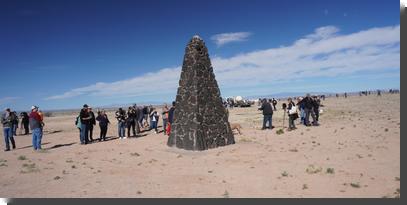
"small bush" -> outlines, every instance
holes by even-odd
[[[354,188],[360,188],[360,184],[358,183],[351,183],[350,185]]]
[[[334,174],[335,173],[334,168],[327,168],[326,172],[329,174]]]
[[[276,134],[279,135],[284,134],[284,133],[283,129],[280,129],[276,131]]]
[[[283,177],[287,177],[288,175],[289,174],[285,171],[281,174]]]
[[[18,160],[26,160],[27,159],[26,156],[22,155],[21,154],[18,158]]]

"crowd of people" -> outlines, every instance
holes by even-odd
[[[160,111],[152,106],[138,106],[135,104],[129,107],[126,111],[120,107],[115,113],[115,117],[117,121],[119,139],[126,139],[127,137],[136,137],[142,132],[153,130],[157,134],[161,132],[165,135],[169,135],[171,131],[171,125],[174,119],[175,102],[173,102],[170,108],[165,104]],[[16,144],[14,136],[17,136],[17,129],[20,128],[19,135],[28,135],[30,129],[32,136],[32,144],[34,150],[41,150],[41,141],[43,136],[44,116],[37,106],[31,106],[31,113],[21,112],[18,116],[16,112],[7,107],[1,117],[1,122],[3,126],[3,134],[5,142],[5,151],[9,151],[16,148]],[[295,121],[300,118],[300,124],[307,126],[319,126],[319,118],[321,103],[321,99],[325,101],[325,95],[313,96],[307,93],[305,97],[300,97],[288,98],[286,103],[282,103],[282,108],[288,120],[288,132],[296,129]],[[93,133],[94,128],[98,122],[100,133],[98,141],[107,141],[107,136],[108,128],[111,123],[105,110],[97,110],[96,116],[91,107],[85,104],[76,118],[75,124],[79,131],[79,137],[80,143],[84,145],[94,142]],[[258,110],[261,110],[263,115],[263,122],[262,129],[273,129],[273,114],[277,109],[277,105],[280,100],[273,99],[259,99],[259,106]],[[225,108],[232,108],[236,105],[232,98],[224,101]],[[372,91],[361,91],[359,95],[370,95]],[[392,94],[401,92],[396,89],[390,89],[388,93]],[[157,130],[160,119],[162,119],[162,131]],[[377,89],[376,94],[381,97],[381,91]],[[343,97],[347,98],[348,94],[344,92]],[[339,97],[338,93],[335,97]],[[126,138],[126,128],[127,130],[127,136]],[[312,118],[312,123],[309,119]]]
[[[17,136],[17,129],[19,126],[19,122],[21,119],[20,128],[20,135],[29,135],[29,128],[32,132],[32,143],[34,150],[41,150],[41,143],[43,132],[44,123],[43,120],[43,113],[40,111],[38,106],[32,106],[30,114],[26,112],[20,112],[20,119],[15,111],[11,111],[11,108],[6,108],[4,112],[1,117],[1,122],[3,126],[3,134],[5,142],[5,151],[10,151],[12,147],[12,149],[16,149],[16,144],[14,136]],[[24,128],[24,134],[22,133]],[[11,147],[9,146],[11,142]]]
[[[135,105],[128,107],[127,111],[122,108],[119,108],[114,115],[117,121],[118,133],[118,139],[125,139],[128,137],[137,137],[141,132],[153,130],[157,134],[159,133],[158,124],[161,117],[163,125],[162,127],[164,135],[169,135],[171,130],[171,125],[174,117],[175,103],[174,101],[169,109],[166,103],[160,111],[152,106],[139,106]],[[100,130],[100,135],[98,141],[106,141],[106,136],[110,122],[105,110],[98,110],[96,117],[91,107],[85,104],[76,118],[75,124],[79,131],[79,135],[80,143],[84,145],[94,142],[93,135],[93,128],[98,121]],[[126,134],[126,128],[127,130],[127,137]]]
[[[295,120],[299,118],[301,123],[306,126],[319,126],[319,117],[321,102],[321,98],[325,100],[325,96],[312,96],[307,93],[305,97],[292,98],[288,98],[286,103],[281,104],[284,111],[284,118],[287,113],[288,125],[288,131],[296,130]],[[260,101],[262,105],[257,109],[262,111],[263,117],[263,121],[262,130],[269,129],[273,129],[274,127],[272,122],[273,114],[276,110],[277,100],[273,99],[265,99],[265,98]],[[312,118],[312,122],[310,121],[310,117]]]

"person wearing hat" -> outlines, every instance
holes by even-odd
[[[88,139],[88,129],[91,118],[90,114],[89,116],[88,107],[90,107],[86,104],[84,104],[82,109],[81,110],[79,115],[81,123],[81,127],[80,129],[81,133],[80,136],[80,140],[81,144],[88,144],[89,140]]]
[[[43,134],[43,129],[42,131],[43,126],[42,117],[39,115],[38,110],[39,108],[36,106],[32,106],[31,108],[31,112],[29,116],[29,120],[30,128],[32,131],[32,137],[33,149],[36,150],[41,150],[41,142]]]
[[[6,148],[5,151],[10,151],[10,146],[9,141],[11,141],[12,147],[14,150],[16,147],[13,135],[13,129],[12,131],[13,125],[13,120],[14,122],[13,116],[10,109],[8,108],[7,107],[1,117],[1,122],[3,126],[3,134],[5,141]]]

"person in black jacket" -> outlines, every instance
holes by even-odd
[[[118,111],[116,111],[115,116],[118,122],[118,134],[120,139],[126,139],[125,132],[126,112],[121,108],[120,107]]]
[[[263,100],[262,106],[257,110],[262,110],[263,112],[263,123],[262,130],[266,129],[266,125],[268,122],[269,127],[267,128],[271,129],[273,128],[272,125],[272,121],[273,109],[271,104],[271,100],[267,101],[268,100],[264,99]]]
[[[106,136],[108,128],[108,124],[110,124],[110,122],[106,113],[103,109],[102,111],[98,112],[98,116],[97,116],[96,120],[99,121],[100,131],[100,136],[99,141],[104,141],[106,140]]]
[[[275,111],[277,111],[276,107],[277,103],[277,101],[274,97],[272,101],[272,102],[274,110]]]
[[[88,137],[88,142],[93,142],[93,128],[95,124],[96,126],[96,118],[94,113],[93,112],[91,107],[89,107],[88,110],[89,116],[91,117],[89,121],[88,128],[89,133],[88,135],[89,139]]]
[[[171,126],[174,120],[174,115],[176,103],[174,100],[172,103],[172,107],[169,109],[168,114],[168,121],[166,133],[169,137],[171,130]]]
[[[315,115],[315,123],[313,124],[317,125],[319,120],[319,111],[320,103],[320,99],[317,98],[317,96],[314,96],[313,99],[313,108]]]
[[[27,113],[28,112],[22,112],[21,114],[20,112],[21,122],[21,128],[19,129],[23,129],[24,127],[24,135],[28,135],[29,133],[29,117]]]
[[[137,118],[136,110],[132,108],[134,107],[129,107],[127,113],[127,136],[130,137],[130,130],[132,130],[133,134],[133,136],[136,136],[136,116]]]
[[[315,114],[314,111],[314,101],[311,97],[310,94],[307,94],[305,98],[303,100],[304,106],[305,118],[305,122],[306,126],[311,126],[311,124],[309,120],[310,115],[311,116],[313,120],[313,125],[317,125],[316,120]]]

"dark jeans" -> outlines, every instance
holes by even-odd
[[[319,119],[319,109],[314,109],[315,115],[315,119],[318,123]]]
[[[24,125],[25,135],[29,134],[29,123],[27,122],[28,123],[24,123],[24,124],[23,127]]]
[[[4,128],[3,129],[3,134],[6,146],[6,149],[9,150],[10,148],[9,142],[10,140],[14,149],[15,147],[15,143],[13,135],[13,131],[12,128],[6,127]]]
[[[262,129],[266,129],[266,125],[268,121],[269,127],[269,129],[272,129],[272,115],[264,115],[263,121],[263,125]]]
[[[108,128],[108,126],[106,125],[100,125],[100,139],[98,140],[106,140],[106,136]]]
[[[158,124],[157,121],[151,121],[150,124],[150,129],[155,129],[156,132],[158,132],[157,125]]]
[[[127,127],[127,132],[128,130],[127,134],[129,138],[130,136],[130,130],[132,130],[133,134],[133,136],[136,136],[136,122],[134,121],[130,121],[132,122],[128,122]]]
[[[313,120],[313,124],[316,124],[316,119],[314,111],[311,107],[311,109],[307,108],[304,108],[305,116],[305,124],[307,125],[311,125],[311,124],[309,120],[310,114]]]
[[[164,135],[166,133],[167,121],[167,119],[163,119],[163,129]]]
[[[295,128],[294,120],[294,116],[293,115],[289,115],[289,120],[288,118],[289,122],[289,128],[291,129]]]
[[[86,140],[91,141],[93,141],[93,126],[95,125],[91,124],[89,125],[88,126],[88,133],[89,131],[88,137],[90,137]]]
[[[120,138],[124,138],[125,136],[125,122],[120,122],[119,120],[118,125],[118,135]]]
[[[81,133],[80,138],[81,144],[87,144],[88,142],[88,126],[85,124],[81,124],[81,130],[80,128]]]

